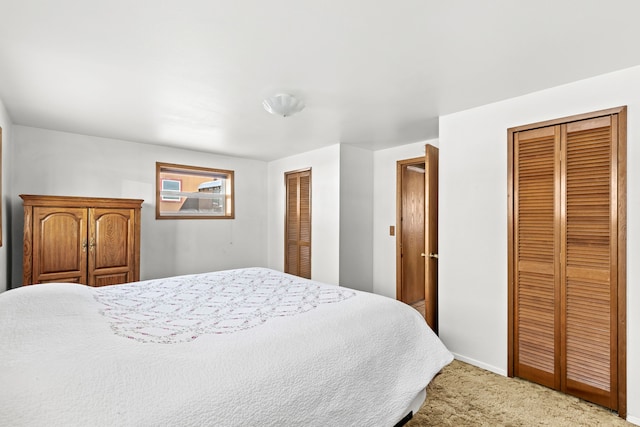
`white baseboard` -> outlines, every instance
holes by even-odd
[[[626,421],[635,425],[636,425],[640,426],[640,417],[633,416],[627,415]]]
[[[494,366],[472,359],[456,353],[453,353],[455,358],[456,359],[461,361],[475,366],[497,374],[503,376],[507,377],[507,372],[503,369],[498,368]]]

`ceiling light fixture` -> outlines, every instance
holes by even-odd
[[[277,94],[268,98],[263,101],[263,106],[269,113],[286,117],[301,111],[306,106],[303,102],[292,95],[286,94]]]

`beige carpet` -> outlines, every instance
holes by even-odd
[[[508,378],[492,373],[459,361],[455,361],[448,366],[432,381],[427,390],[427,400],[420,410],[406,426],[410,427],[439,426],[622,426],[629,427],[634,425],[621,419],[614,413],[604,408],[520,379]]]

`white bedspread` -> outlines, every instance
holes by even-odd
[[[411,402],[453,357],[413,308],[389,298],[318,283],[261,268],[253,268],[154,280],[101,288],[70,284],[49,284],[23,287],[0,294],[0,426],[392,426],[408,413]]]

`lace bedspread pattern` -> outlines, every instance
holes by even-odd
[[[340,302],[355,296],[355,292],[338,286],[328,285],[280,273],[276,271],[262,268],[249,268],[158,279],[115,286],[96,288],[95,299],[104,307],[99,312],[109,320],[111,328],[117,335],[145,343],[176,343],[192,341],[205,334],[227,334],[245,330],[258,326],[275,317],[296,315],[314,309],[320,305]]]

